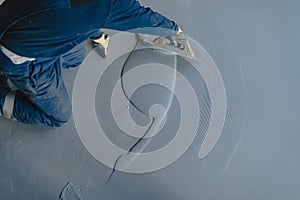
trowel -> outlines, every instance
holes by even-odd
[[[162,36],[158,37],[153,40],[148,39],[146,38],[142,38],[140,37],[142,41],[141,42],[146,46],[152,46],[159,49],[164,50],[171,53],[174,53],[180,56],[190,59],[198,61],[202,61],[202,56],[194,53],[191,46],[189,42],[184,34],[179,34],[175,36]]]

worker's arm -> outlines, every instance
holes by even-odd
[[[141,5],[138,1],[134,0],[112,0],[110,9],[109,14],[103,27],[108,29],[124,31],[133,31],[138,33],[142,33],[158,35],[175,35],[183,31],[180,28],[174,21],[169,19],[161,14],[154,11],[150,8],[147,8]],[[91,38],[95,45],[99,47],[100,53],[103,57],[107,55],[107,51],[109,40],[108,36],[100,32],[97,37]],[[159,29],[154,29],[157,27]]]

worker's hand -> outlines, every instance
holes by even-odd
[[[184,44],[181,43],[184,42],[188,42],[185,39],[184,35],[183,34],[183,30],[179,27],[178,26],[178,30],[175,36],[168,36],[164,37],[168,40],[169,40],[169,45],[174,46],[172,47],[177,48],[183,50],[185,48]]]
[[[103,33],[101,37],[98,39],[94,39],[92,40],[95,47],[99,49],[99,52],[102,57],[105,57],[107,55],[107,51],[109,43],[109,38],[110,40],[109,36]]]

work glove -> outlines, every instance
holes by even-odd
[[[179,26],[178,29],[177,34],[183,33],[183,31]]]
[[[183,36],[183,30],[179,27],[178,26],[178,30],[175,36],[166,36],[165,38],[169,40],[169,44],[175,48],[178,48],[182,50],[185,48],[183,44],[180,42],[186,38],[181,37]]]
[[[110,40],[109,36],[103,33],[101,37],[98,39],[94,39],[92,40],[95,47],[98,48],[99,52],[99,53],[102,57],[106,57],[107,55],[107,51],[109,43],[109,38]]]

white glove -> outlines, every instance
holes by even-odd
[[[99,48],[99,52],[102,57],[108,56],[107,55],[107,51],[109,44],[109,38],[110,40],[109,36],[103,33],[101,37],[98,39],[94,39],[92,40],[94,45],[95,46]]]

